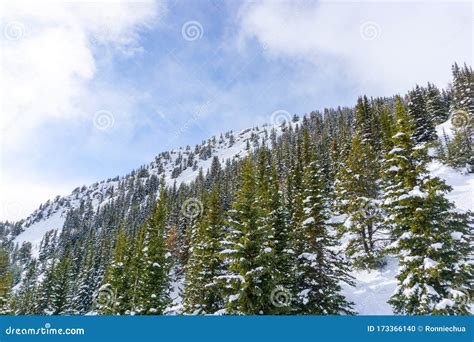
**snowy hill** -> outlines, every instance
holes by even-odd
[[[166,182],[169,186],[192,182],[197,176],[200,169],[205,173],[210,169],[213,157],[217,157],[223,165],[228,161],[240,159],[246,155],[255,148],[254,143],[263,135],[272,135],[279,136],[288,127],[284,125],[274,125],[258,128],[246,129],[238,133],[229,132],[219,137],[214,137],[197,146],[193,149],[189,147],[161,153],[156,157],[154,161],[122,177],[108,180],[75,189],[70,195],[57,198],[42,205],[22,223],[23,232],[14,238],[15,243],[31,242],[33,247],[33,256],[37,256],[41,240],[45,233],[50,230],[60,231],[64,224],[66,215],[69,210],[76,208],[85,200],[90,200],[95,211],[117,198],[117,190],[120,184],[131,182],[145,184],[152,176],[160,177],[164,176]],[[385,267],[381,270],[352,272],[356,282],[355,287],[344,286],[344,293],[347,298],[355,303],[355,308],[359,314],[382,315],[392,315],[392,307],[386,302],[393,293],[397,282],[395,276],[398,271],[398,261],[393,258],[389,258]],[[455,203],[458,208],[464,210],[474,210],[474,201],[472,195],[474,191],[474,175],[464,174],[435,160],[429,164],[429,169],[432,174],[445,180],[454,190],[447,197]],[[451,134],[451,124],[447,122],[437,127],[437,134]],[[180,307],[180,299],[176,290],[175,297],[175,305]],[[297,125],[297,120],[290,125]]]
[[[54,230],[60,232],[64,224],[66,215],[69,210],[78,208],[82,201],[91,200],[94,212],[117,198],[116,192],[120,183],[139,182],[144,185],[152,176],[163,177],[168,185],[189,183],[196,179],[200,169],[205,173],[210,169],[213,157],[217,157],[224,166],[226,161],[239,160],[255,149],[254,142],[262,136],[273,134],[278,137],[289,126],[276,124],[259,127],[245,129],[237,133],[227,132],[219,137],[213,137],[194,148],[188,147],[160,153],[154,161],[133,171],[125,176],[106,180],[87,186],[77,187],[70,195],[56,198],[43,204],[23,221],[22,226],[23,232],[14,237],[14,242],[20,245],[24,242],[32,243],[32,256],[37,256],[42,238],[47,231]],[[290,124],[294,126],[299,122],[296,120]]]

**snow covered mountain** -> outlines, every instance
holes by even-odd
[[[175,150],[160,153],[152,162],[139,168],[124,176],[100,181],[88,186],[77,187],[70,195],[57,197],[44,203],[21,223],[22,232],[14,238],[14,242],[20,245],[24,242],[32,242],[32,256],[37,256],[41,240],[46,232],[53,230],[60,232],[64,224],[66,215],[69,210],[78,208],[82,201],[91,200],[94,211],[111,202],[117,197],[116,193],[119,183],[139,182],[145,184],[152,176],[163,177],[168,185],[188,183],[196,178],[201,168],[204,174],[210,169],[214,156],[218,158],[222,165],[229,161],[243,158],[256,148],[253,142],[257,140],[260,136],[274,134],[278,136],[289,126],[280,124],[245,129],[237,133],[230,131],[218,137],[213,137],[194,147],[181,147]],[[299,122],[296,117],[290,124],[294,126]]]
[[[213,137],[194,148],[187,147],[161,153],[150,163],[122,177],[106,180],[87,186],[77,187],[70,195],[56,198],[43,204],[21,223],[23,232],[14,237],[14,242],[20,245],[24,242],[32,242],[32,256],[37,256],[41,240],[47,231],[54,230],[60,231],[64,224],[68,211],[77,207],[85,200],[90,200],[95,211],[114,200],[120,183],[137,182],[144,184],[154,176],[159,177],[164,177],[168,185],[188,183],[194,180],[198,176],[200,168],[205,173],[210,169],[213,158],[217,157],[224,166],[229,161],[241,159],[254,149],[259,138],[264,135],[268,136],[272,135],[279,136],[289,126],[280,124],[249,128],[238,133],[228,132],[218,137]],[[395,277],[398,271],[398,261],[394,258],[389,258],[384,268],[370,271],[366,270],[351,272],[357,282],[354,287],[344,286],[343,292],[348,299],[354,302],[356,311],[360,314],[375,314],[388,315],[393,314],[391,306],[386,302],[393,293],[397,283]],[[429,165],[431,174],[445,180],[454,190],[448,194],[449,200],[453,201],[459,209],[468,210],[474,210],[474,174],[464,174],[436,160]],[[451,135],[452,124],[448,121],[436,127],[438,135],[445,134]],[[177,289],[180,283],[174,285],[175,289],[175,305],[180,306],[180,300]],[[296,117],[290,125],[294,126],[298,124]],[[147,201],[145,196],[142,202]]]

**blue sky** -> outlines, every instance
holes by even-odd
[[[17,219],[28,214],[41,203],[56,195],[69,193],[74,187],[123,174],[150,161],[160,152],[188,144],[193,145],[215,134],[270,122],[272,113],[278,110],[301,114],[331,106],[353,105],[360,94],[380,96],[406,92],[417,83],[433,82],[444,87],[450,80],[450,64],[455,61],[472,63],[472,4],[468,2],[392,2],[348,1],[219,1],[215,0],[157,1],[121,1],[75,2],[53,1],[47,5],[39,1],[7,1],[2,6],[2,68],[7,72],[2,82],[2,134],[0,219]]]

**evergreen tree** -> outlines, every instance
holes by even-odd
[[[224,265],[221,256],[221,242],[223,238],[224,216],[218,184],[215,184],[207,200],[206,211],[202,219],[199,223],[196,233],[192,241],[191,253],[186,270],[186,278],[183,302],[184,301],[185,312],[189,313],[212,314],[224,307],[224,302],[218,280],[224,273]]]
[[[69,254],[65,254],[56,265],[52,272],[52,285],[49,305],[48,310],[49,310],[48,314],[59,315],[64,313],[68,308],[67,296],[68,294],[70,283],[69,274],[70,262],[70,258]]]
[[[21,282],[20,286],[16,295],[17,300],[15,314],[20,315],[33,315],[35,312],[36,294],[37,272],[37,262],[34,258],[27,267],[26,272]]]
[[[436,135],[432,119],[427,111],[424,93],[422,87],[416,86],[413,90],[409,92],[408,97],[408,113],[412,120],[413,124],[413,139],[417,144],[431,141],[435,139]]]
[[[282,191],[280,190],[279,181],[275,165],[273,163],[272,168],[272,175],[270,181],[270,197],[268,219],[268,223],[272,228],[274,236],[274,258],[275,282],[279,288],[284,288],[290,296],[293,285],[293,278],[294,252],[292,248],[293,243],[291,237],[290,229],[287,220],[288,214],[285,209]],[[291,309],[290,305],[279,305],[272,314],[285,314],[289,313]]]
[[[270,282],[273,278],[274,270],[270,268],[269,259],[273,251],[269,245],[266,229],[267,225],[261,225],[261,209],[258,202],[259,197],[254,165],[250,158],[246,158],[243,163],[241,174],[241,182],[232,208],[229,212],[229,223],[230,229],[224,245],[226,249],[222,252],[227,255],[228,273],[225,277],[226,281],[227,297],[226,310],[232,314],[267,314],[275,309],[271,302],[271,292],[267,291],[274,286]]]
[[[349,277],[347,263],[333,250],[337,243],[328,223],[330,217],[329,210],[328,194],[324,176],[317,158],[315,156],[305,171],[303,189],[304,187],[304,220],[300,229],[296,232],[297,240],[297,264],[295,281],[296,285],[297,295],[295,299],[296,313],[303,314],[323,315],[352,314],[351,305],[342,295],[340,282],[352,283],[350,275]]]
[[[163,314],[171,301],[169,292],[170,288],[170,266],[169,253],[166,247],[166,226],[166,190],[164,186],[164,181],[163,179],[158,203],[151,216],[145,223],[143,229],[145,234],[143,247],[144,257],[142,261],[142,267],[138,282],[138,290],[137,313],[141,314],[156,315]]]
[[[94,256],[94,247],[92,241],[89,240],[85,253],[84,261],[79,273],[79,277],[77,281],[77,293],[74,293],[71,299],[71,314],[85,315],[91,308],[93,303],[94,295],[94,287],[90,285],[94,284],[94,270],[93,266]]]
[[[439,89],[432,83],[428,83],[426,90],[425,96],[426,110],[435,125],[441,124],[447,120],[449,116],[449,110],[447,102],[442,95]]]
[[[351,151],[346,162],[340,168],[336,183],[336,198],[335,205],[337,212],[345,215],[345,222],[339,226],[345,246],[346,253],[353,261],[354,265],[361,267],[375,267],[380,266],[380,255],[383,246],[382,223],[382,215],[379,205],[380,187],[379,180],[380,176],[378,163],[371,145],[363,141],[358,133],[353,138]]]
[[[54,272],[57,262],[57,260],[53,258],[53,259],[45,263],[44,264],[44,271],[42,275],[42,280],[38,287],[35,306],[35,315],[50,315],[54,312],[54,308],[52,305],[52,289],[54,285]]]
[[[369,101],[366,96],[362,96],[364,97],[359,97],[355,109],[355,123],[356,129],[361,135],[362,139],[372,140],[373,115],[372,108]]]
[[[129,264],[129,260],[126,247],[127,243],[127,235],[125,230],[121,230],[118,235],[116,241],[113,261],[106,272],[104,283],[98,291],[106,294],[105,299],[107,299],[107,295],[113,299],[111,300],[99,301],[99,305],[98,309],[105,314],[124,314],[130,310],[130,300],[129,295],[131,283],[130,284]]]
[[[451,299],[466,295],[466,291],[470,291],[473,272],[469,259],[472,252],[470,230],[472,226],[471,213],[461,214],[453,210],[454,206],[444,196],[451,189],[437,178],[431,177],[426,168],[426,164],[429,160],[426,148],[415,144],[410,134],[411,128],[402,104],[397,101],[397,133],[394,137],[394,147],[387,156],[386,171],[387,185],[385,191],[385,205],[389,214],[387,222],[391,228],[394,241],[389,247],[390,251],[397,254],[400,259],[400,270],[397,276],[399,283],[395,293],[389,301],[393,306],[396,313],[407,314],[468,314],[469,307],[465,300],[460,302]]]
[[[10,271],[9,258],[7,253],[4,249],[0,247],[0,315],[10,314],[11,310],[8,303],[9,299],[12,282],[12,275]]]
[[[451,121],[454,131],[454,136],[451,142],[447,144],[448,154],[447,162],[452,166],[458,168],[465,167],[468,172],[474,172],[474,81],[474,74],[472,70],[465,65],[461,70],[456,63],[453,67],[453,99],[451,109]]]

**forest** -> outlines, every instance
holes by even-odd
[[[396,315],[471,315],[474,276],[473,251],[474,216],[472,212],[458,208],[447,197],[452,188],[442,179],[431,174],[428,165],[435,160],[465,175],[474,175],[474,74],[471,66],[454,64],[452,68],[452,83],[443,90],[431,83],[416,86],[406,94],[383,98],[360,96],[353,108],[341,107],[312,112],[240,132],[230,131],[202,142],[196,146],[159,154],[152,163],[142,166],[125,176],[78,188],[68,197],[59,197],[46,203],[25,220],[0,223],[0,314],[23,315],[357,315],[354,303],[343,294],[342,286],[353,286],[357,280],[351,271],[384,269],[389,256],[398,260],[397,287],[388,302]],[[37,249],[31,242],[17,240],[32,227],[60,213],[65,224],[44,234]],[[448,121],[454,134],[438,133],[436,127]],[[225,155],[230,149],[239,150],[232,158]],[[184,173],[193,179],[182,182]]]

